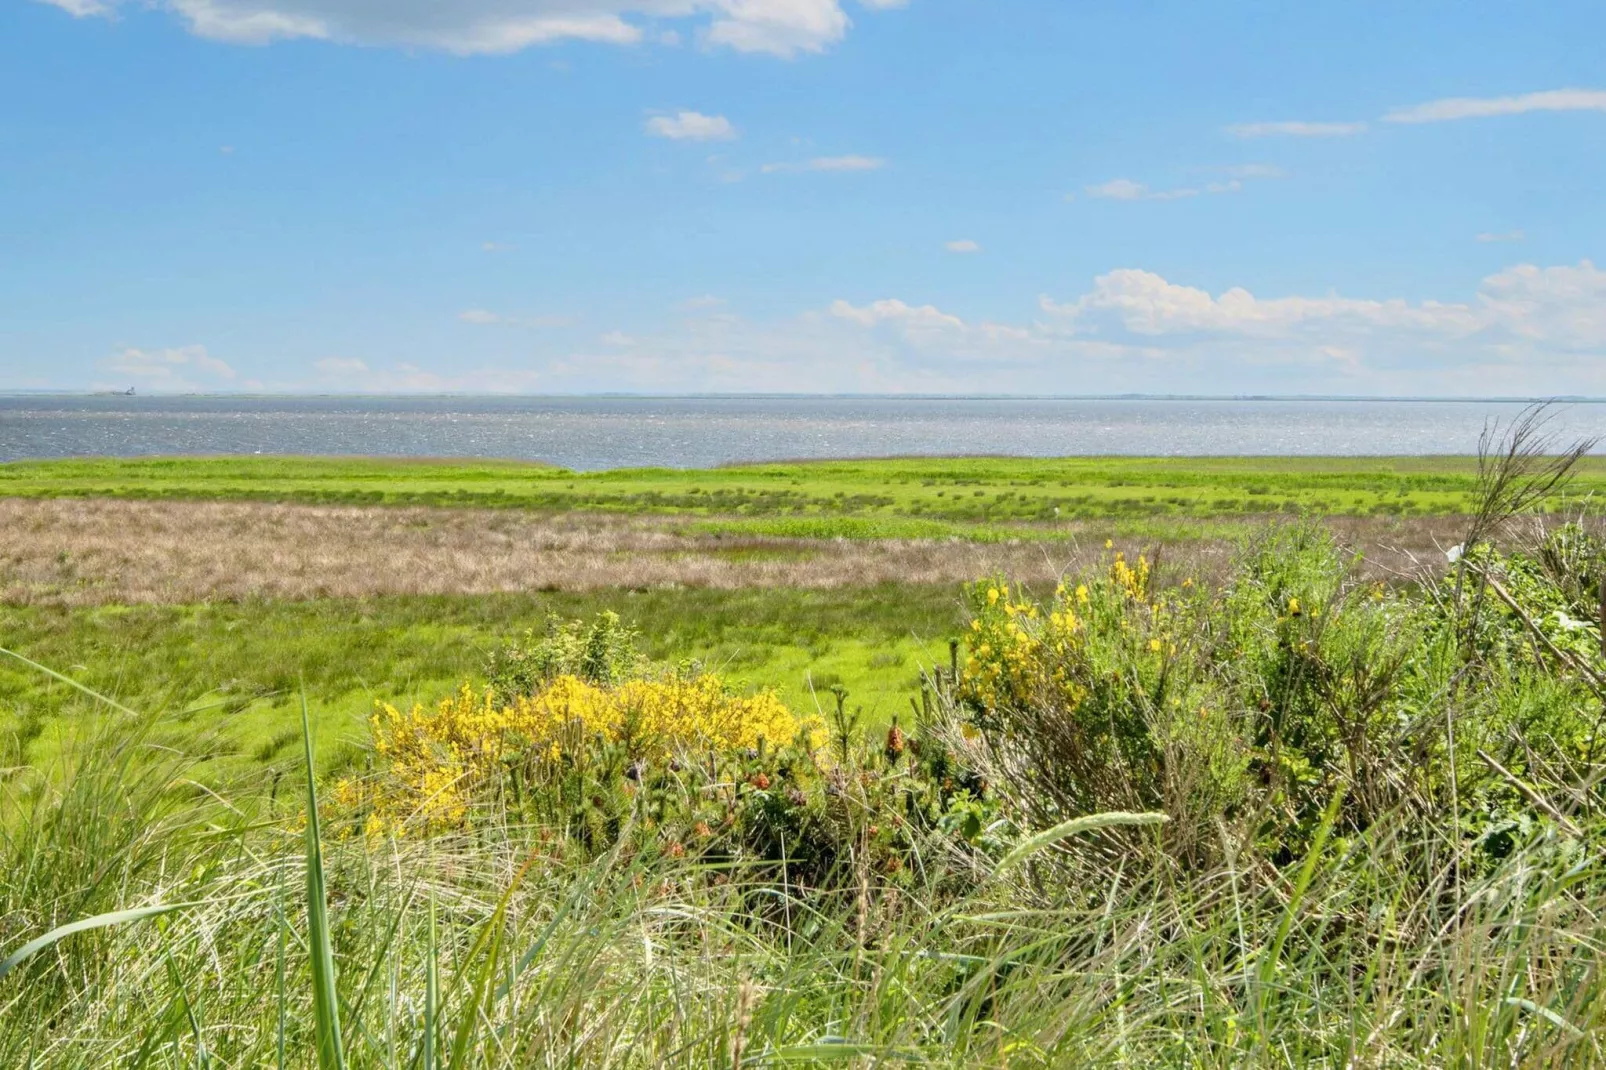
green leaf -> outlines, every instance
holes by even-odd
[[[83,919],[58,927],[26,944],[0,963],[0,978],[4,977],[31,956],[53,945],[66,937],[77,933],[150,918],[201,905],[192,902],[145,907],[106,913]]]

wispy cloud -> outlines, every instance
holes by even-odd
[[[1184,187],[1161,190],[1153,190],[1143,183],[1124,178],[1117,178],[1104,183],[1085,187],[1084,191],[1090,198],[1123,201],[1168,201],[1192,198],[1205,194],[1217,194],[1237,192],[1244,188],[1242,180],[1235,178],[1198,187]]]
[[[884,158],[859,155],[816,157],[805,161],[769,163],[762,166],[761,171],[767,174],[797,172],[861,172],[879,170],[887,166],[887,162]]]
[[[1125,178],[1116,178],[1103,183],[1084,187],[1084,192],[1091,198],[1127,201],[1176,199],[1180,197],[1196,196],[1198,191],[1191,189],[1164,191],[1153,191],[1146,184]]]
[[[1294,137],[1317,138],[1353,136],[1363,133],[1369,128],[1367,122],[1272,121],[1241,123],[1228,126],[1225,131],[1231,136],[1243,139],[1274,137]]]
[[[172,391],[194,391],[235,381],[235,370],[224,361],[212,356],[204,345],[190,345],[180,347],[153,349],[126,347],[100,363],[105,371],[157,390]]]
[[[100,0],[44,0],[78,18],[109,15],[112,11],[112,7],[116,0],[107,3]]]
[[[978,242],[968,239],[961,239],[947,242],[944,247],[950,252],[964,254],[980,252],[981,247]]]
[[[1498,233],[1492,232],[1481,233],[1476,236],[1476,240],[1481,243],[1497,243],[1518,242],[1524,240],[1525,234],[1521,229]]]
[[[461,311],[457,316],[458,321],[477,326],[487,326],[496,325],[544,328],[570,326],[574,321],[573,317],[552,315],[524,316],[508,316],[490,310],[477,308]]]
[[[648,118],[644,124],[647,133],[652,136],[674,140],[697,141],[733,141],[739,136],[735,127],[726,117],[719,115],[706,115],[696,111],[682,110],[670,115],[659,115]]]
[[[77,17],[110,16],[122,5],[159,8],[177,17],[195,36],[248,45],[298,38],[353,44],[435,49],[460,55],[513,53],[534,46],[572,39],[631,47],[653,40],[671,47],[681,41],[681,30],[660,23],[671,21],[709,46],[787,58],[824,51],[844,38],[852,24],[840,0],[480,0],[452,0],[448,3],[375,3],[370,0],[45,0]],[[869,7],[899,7],[893,0],[860,0]]]
[[[1416,124],[1511,115],[1537,111],[1593,111],[1606,112],[1606,90],[1592,90],[1572,88],[1537,92],[1520,95],[1484,98],[1449,98],[1390,110],[1382,120],[1391,123]]]
[[[540,387],[545,372],[533,369],[505,369],[485,368],[465,371],[454,369],[448,372],[441,372],[404,362],[388,368],[372,368],[364,361],[351,358],[325,358],[314,363],[316,378],[305,387],[320,390],[332,389],[357,393],[527,393]]]

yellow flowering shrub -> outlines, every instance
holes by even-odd
[[[1126,640],[1136,654],[1167,656],[1176,652],[1170,626],[1171,606],[1162,598],[1149,597],[1151,565],[1142,554],[1133,565],[1122,552],[1114,552],[1102,576],[1093,577],[1093,585],[1057,586],[1052,602],[1040,606],[1024,589],[1001,580],[982,581],[972,589],[969,650],[960,679],[961,696],[982,712],[1042,700],[1047,690],[1058,702],[1074,704],[1085,696],[1084,678],[1090,638],[1107,635]]]
[[[1039,601],[1020,587],[999,579],[977,583],[970,591],[971,622],[957,692],[968,723],[998,745],[1023,749],[1062,793],[1055,801],[1072,814],[1091,807],[1154,806],[1162,793],[1158,768],[1167,749],[1215,728],[1223,708],[1216,683],[1202,673],[1197,645],[1196,596],[1190,586],[1156,591],[1150,562],[1141,555],[1132,560],[1111,548],[1101,565],[1076,581],[1058,584],[1050,599]]]
[[[492,690],[479,693],[467,685],[430,708],[417,704],[407,712],[381,702],[369,720],[374,749],[382,764],[378,778],[342,781],[336,788],[336,802],[350,809],[367,808],[370,834],[414,828],[432,829],[461,825],[479,793],[503,780],[512,764],[533,785],[566,769],[596,759],[609,749],[633,761],[661,759],[678,751],[721,752],[792,743],[805,727],[771,690],[745,696],[732,693],[715,674],[670,673],[601,687],[573,675],[559,675],[533,695],[498,703]]]

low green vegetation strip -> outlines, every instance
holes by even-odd
[[[980,526],[1076,519],[1238,517],[1300,510],[1345,515],[1443,515],[1466,511],[1476,484],[1476,461],[1462,457],[1372,458],[935,458],[762,464],[703,470],[637,469],[579,473],[542,465],[510,462],[233,457],[19,462],[0,465],[0,496],[219,499],[345,504],[513,507],[557,511],[588,510],[632,514],[743,518],[757,534],[967,535]],[[1579,466],[1571,494],[1606,491],[1606,458],[1590,458]]]
[[[779,589],[614,591],[517,595],[390,597],[67,609],[0,607],[0,644],[43,664],[64,668],[82,682],[128,706],[161,715],[153,733],[159,741],[208,756],[202,770],[213,783],[295,759],[298,753],[299,695],[305,692],[333,765],[349,759],[376,700],[432,702],[465,681],[481,681],[490,652],[530,630],[540,632],[549,616],[584,619],[611,610],[641,634],[643,654],[666,666],[693,659],[741,688],[771,687],[795,710],[831,705],[830,688],[842,685],[869,721],[882,723],[907,706],[922,667],[947,658],[947,638],[957,633],[963,607],[955,586],[882,585],[833,591]],[[98,708],[79,692],[13,663],[0,660],[0,768],[45,763],[83,737]]]

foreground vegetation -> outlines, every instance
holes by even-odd
[[[0,464],[0,496],[231,499],[336,504],[514,507],[558,511],[592,511],[704,518],[707,531],[809,538],[986,536],[993,528],[1078,519],[1131,520],[1232,518],[1276,512],[1319,512],[1330,515],[1429,515],[1465,513],[1477,497],[1478,469],[1473,457],[1357,458],[980,458],[831,461],[736,466],[707,470],[637,469],[579,473],[543,465],[508,462],[233,457],[19,462]],[[1571,490],[1575,496],[1606,489],[1606,457],[1582,460]]]
[[[1118,553],[1035,598],[1001,576],[972,587],[964,642],[900,723],[869,729],[842,700],[816,715],[731,686],[701,666],[644,661],[627,630],[605,615],[514,639],[487,664],[487,685],[380,710],[365,757],[322,786],[240,785],[225,797],[193,786],[190,756],[148,746],[151,722],[128,710],[6,782],[0,858],[0,945],[0,1062],[21,1066],[402,1066],[1081,1065],[1580,1066],[1605,1061],[1606,815],[1599,790],[1606,669],[1597,620],[1606,544],[1575,526],[1506,556],[1478,537],[1413,587],[1361,582],[1325,527],[1299,522],[1258,532],[1220,583],[1204,584]],[[23,945],[58,925],[88,919],[96,925]]]

